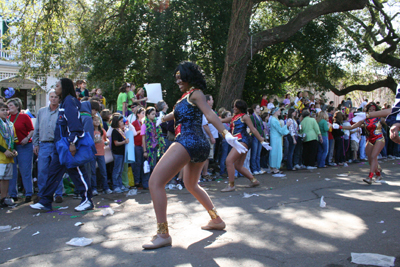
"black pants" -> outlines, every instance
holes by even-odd
[[[314,166],[315,164],[315,160],[317,155],[318,147],[318,141],[316,140],[311,140],[313,141],[303,142],[303,155],[304,165],[307,166]]]
[[[335,138],[335,160],[337,164],[346,162],[345,161],[344,148],[344,141],[342,137],[337,137],[339,138]]]

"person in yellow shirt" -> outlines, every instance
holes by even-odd
[[[7,117],[8,115],[8,106],[4,103],[0,103],[0,186],[1,192],[0,203],[0,207],[7,207],[12,201],[6,204],[6,198],[8,193],[9,181],[13,176],[13,165],[14,161],[13,158],[17,156],[17,152],[14,148],[17,137],[14,127]]]

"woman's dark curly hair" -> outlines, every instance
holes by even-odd
[[[235,99],[234,106],[242,113],[247,113],[247,104],[244,100],[238,99],[236,101]]]
[[[176,72],[179,71],[181,79],[183,82],[187,82],[192,86],[199,89],[204,90],[207,88],[206,83],[202,70],[199,66],[194,63],[186,61],[182,61],[175,70],[174,73],[174,77],[175,79]]]
[[[369,108],[372,106],[374,106],[376,111],[380,110],[378,106],[375,102],[369,102],[366,107],[366,112],[369,112]]]

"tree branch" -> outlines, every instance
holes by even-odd
[[[263,31],[257,34],[253,38],[253,54],[257,53],[260,50],[268,46],[288,40],[292,36],[299,30],[308,23],[314,19],[327,14],[352,10],[364,8],[368,2],[368,0],[354,0],[350,1],[342,0],[326,0],[324,1],[309,7],[298,13],[296,17],[290,20],[287,24]]]
[[[289,81],[303,70],[305,69],[306,64],[302,64],[304,65],[301,67],[293,73],[290,75],[279,81],[280,83],[284,83]]]
[[[340,90],[333,86],[329,81],[325,80],[323,85],[330,90],[335,94],[339,96],[342,96],[347,94],[353,91],[360,90],[358,91],[370,92],[376,89],[382,88],[385,87],[389,88],[395,94],[396,94],[397,84],[393,78],[392,77],[388,77],[384,80],[378,81],[377,82],[366,85],[353,85]]]
[[[308,6],[310,4],[310,0],[268,0],[271,2],[278,2],[285,6],[290,7],[301,7]]]

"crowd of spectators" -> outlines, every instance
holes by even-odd
[[[367,130],[362,126],[353,130],[333,129],[333,123],[345,126],[350,125],[356,111],[367,111],[368,102],[366,98],[359,107],[354,107],[350,98],[335,106],[333,102],[315,98],[313,94],[305,91],[293,96],[287,93],[280,102],[273,96],[263,95],[260,104],[255,103],[247,110],[255,129],[261,137],[269,141],[272,150],[264,150],[258,138],[252,138],[244,165],[254,176],[266,173],[281,174],[283,170],[293,171],[304,169],[326,168],[332,166],[341,166],[346,167],[351,163],[366,161],[365,147]],[[138,88],[132,83],[125,83],[120,87],[114,112],[106,108],[107,102],[99,87],[89,91],[84,80],[77,80],[76,85],[76,96],[82,103],[80,112],[85,131],[90,134],[95,143],[97,153],[93,161],[84,166],[91,179],[91,188],[93,195],[127,192],[132,187],[147,191],[150,174],[158,161],[175,139],[174,121],[162,122],[161,118],[167,114],[169,108],[166,102],[160,101],[153,106],[148,106],[144,88]],[[39,202],[48,174],[48,169],[54,147],[54,133],[58,112],[59,98],[52,89],[49,93],[49,105],[40,109],[34,119],[22,110],[22,102],[19,98],[0,99],[0,114],[2,125],[0,143],[1,154],[7,157],[0,157],[0,165],[12,166],[12,176],[10,168],[4,170],[0,185],[2,206],[12,205],[24,198],[24,202]],[[217,178],[227,178],[226,160],[231,148],[204,116],[203,121],[203,130],[211,145],[209,156],[204,166],[199,182],[211,182]],[[388,129],[384,122],[382,131],[386,141],[385,146],[379,158],[400,158],[399,145],[387,138]],[[221,119],[229,118],[233,114],[231,108],[219,108],[216,112]],[[62,203],[65,190],[61,182],[55,193],[54,198],[57,203]],[[12,144],[8,132],[11,124],[15,130],[15,138]],[[207,104],[213,109],[214,103],[212,95],[206,95]],[[179,173],[171,183],[178,183],[184,186]],[[126,158],[128,153],[134,154],[134,161],[130,161]],[[390,108],[386,103],[381,107],[378,101],[377,106],[383,109]],[[224,123],[225,129],[230,130],[232,125]],[[79,198],[79,192],[74,192],[74,197]],[[32,199],[36,191],[37,197]],[[236,172],[237,177],[242,174]]]

